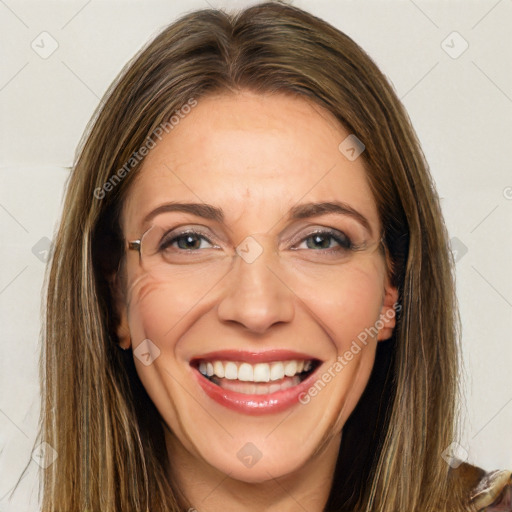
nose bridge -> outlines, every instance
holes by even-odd
[[[235,270],[238,275],[237,278],[239,284],[248,284],[253,287],[256,293],[271,292],[278,284],[282,285],[272,272],[269,267],[277,268],[276,262],[279,263],[279,258],[271,238],[268,234],[262,233],[256,233],[247,237],[236,247],[236,251],[238,258],[235,264]]]
[[[224,294],[218,308],[219,318],[224,321],[235,321],[256,332],[263,332],[276,322],[289,322],[293,317],[293,294],[279,278],[279,258],[270,236],[256,233],[245,238],[236,248],[237,256]]]

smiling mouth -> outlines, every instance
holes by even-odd
[[[280,361],[266,362],[253,364],[241,361],[209,360],[196,360],[193,365],[203,377],[224,390],[250,395],[268,395],[297,386],[311,375],[321,363],[319,360],[313,359],[306,360],[300,359],[292,359]]]

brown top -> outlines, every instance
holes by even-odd
[[[459,477],[463,480],[464,484],[470,491],[470,503],[472,511],[485,512],[512,512],[512,472],[507,470],[499,470],[488,472],[478,467],[463,462],[460,466],[452,470]]]

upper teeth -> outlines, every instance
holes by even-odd
[[[292,377],[299,373],[310,370],[313,362],[301,360],[280,361],[279,362],[250,364],[245,362],[218,361],[201,361],[199,365],[199,372],[208,377],[215,375],[221,378],[225,378],[229,380],[234,380],[258,382],[266,382],[279,380],[285,377]]]

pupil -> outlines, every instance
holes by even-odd
[[[181,247],[180,243],[178,241],[178,245],[180,245],[180,248],[188,249],[192,249],[197,248],[200,246],[200,239],[194,235],[186,235],[182,237],[181,236],[180,242],[182,239],[185,243],[185,247]]]
[[[329,236],[319,235],[315,235],[311,238],[313,239],[315,244],[317,244],[321,246],[321,248],[329,248]]]

